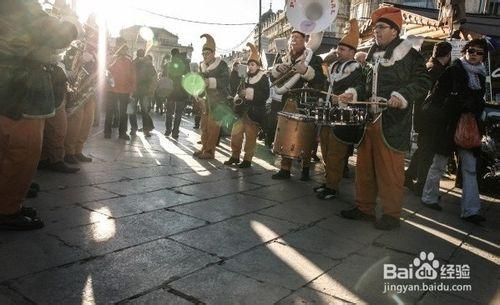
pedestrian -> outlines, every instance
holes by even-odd
[[[422,100],[417,100],[414,106],[414,130],[418,133],[417,144],[417,148],[411,158],[408,168],[405,173],[405,186],[412,191],[418,196],[421,196],[423,188],[434,154],[432,150],[432,144],[434,131],[431,124],[427,124],[422,109],[423,105]],[[446,42],[441,42],[434,45],[433,54],[426,65],[428,71],[432,82],[431,89],[449,64],[451,59],[451,53],[452,47],[450,43]]]
[[[133,63],[134,65],[136,76],[135,78],[136,82],[135,90],[132,103],[133,105],[134,113],[129,115],[129,118],[131,126],[130,136],[135,136],[138,130],[137,117],[137,105],[140,105],[143,126],[142,131],[147,138],[151,136],[150,132],[155,128],[151,117],[149,113],[153,97],[154,89],[156,85],[156,74],[157,74],[152,62],[152,58],[149,54],[146,57],[144,49],[139,49],[136,53],[136,58]]]
[[[463,220],[478,224],[486,219],[480,213],[481,205],[476,174],[477,153],[480,147],[468,148],[457,145],[455,135],[461,119],[464,115],[470,115],[476,125],[480,127],[480,117],[485,105],[484,97],[486,89],[485,81],[486,77],[486,70],[484,61],[487,56],[487,42],[483,39],[473,39],[466,44],[462,50],[462,57],[453,61],[436,83],[432,93],[431,102],[432,108],[438,119],[432,121],[434,144],[434,158],[426,180],[422,195],[422,202],[424,206],[435,210],[443,210],[439,203],[439,182],[449,158],[453,151],[457,151],[461,164],[463,190],[461,200],[461,216]]]
[[[114,86],[109,88],[108,87],[109,99],[107,98],[104,133],[104,137],[108,139],[111,138],[112,129],[113,103],[116,103],[118,108],[119,127],[119,139],[130,140],[130,138],[127,134],[128,125],[127,112],[127,107],[130,101],[131,95],[135,90],[136,84],[136,75],[134,66],[131,58],[128,54],[129,49],[124,38],[119,37],[116,41],[116,55],[112,58],[109,66],[109,70],[114,81]]]
[[[173,87],[167,98],[165,116],[165,127],[166,127],[164,135],[167,137],[171,135],[173,139],[178,139],[179,135],[179,129],[183,113],[187,103],[188,97],[187,91],[183,89],[182,82],[183,78],[189,71],[189,63],[186,57],[180,54],[179,49],[175,48],[171,52],[171,59],[167,66],[167,72],[172,82]]]

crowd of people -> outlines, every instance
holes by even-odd
[[[348,33],[341,39],[335,51],[323,60],[306,45],[306,34],[296,29],[291,32],[288,51],[278,58],[269,73],[263,69],[260,51],[249,42],[250,53],[246,62],[246,76],[240,77],[239,62],[233,63],[231,72],[225,61],[216,56],[215,40],[208,34],[203,34],[202,61],[197,72],[203,81],[203,93],[190,96],[181,82],[191,70],[187,56],[174,48],[158,74],[154,67],[152,57],[140,48],[132,59],[125,39],[118,38],[106,64],[111,76],[106,84],[103,106],[105,110],[104,138],[111,139],[113,128],[117,127],[119,139],[129,140],[141,131],[148,138],[155,127],[150,112],[155,107],[161,113],[165,113],[165,136],[177,141],[182,116],[190,100],[195,114],[195,128],[201,128],[201,148],[193,153],[193,158],[214,159],[227,107],[231,105],[235,119],[231,124],[230,142],[231,157],[223,164],[243,169],[251,167],[259,136],[263,131],[266,144],[270,144],[269,134],[274,135],[277,112],[299,113],[303,111],[300,89],[306,86],[317,91],[316,98],[331,99],[333,106],[343,109],[360,101],[368,101],[366,122],[356,125],[318,125],[318,140],[325,167],[325,183],[314,188],[318,198],[325,200],[336,198],[341,193],[340,183],[345,174],[349,157],[356,146],[355,207],[340,213],[346,219],[374,222],[376,229],[389,230],[399,227],[405,186],[418,195],[426,208],[440,210],[439,181],[451,155],[456,152],[461,163],[463,193],[461,201],[463,219],[475,223],[485,221],[480,212],[480,201],[476,176],[476,147],[464,147],[457,144],[457,129],[465,115],[471,115],[480,132],[480,115],[484,107],[486,42],[482,39],[470,40],[463,49],[461,57],[451,62],[451,45],[446,42],[437,43],[427,64],[409,40],[400,38],[402,26],[402,13],[398,8],[384,7],[372,12],[374,43],[367,53],[358,52],[359,30],[357,20],[350,20]],[[88,82],[97,83],[97,26],[91,17],[84,27],[84,32],[72,23],[45,13],[36,2],[7,0],[0,4],[0,16],[7,26],[0,33],[0,64],[4,72],[0,77],[0,230],[29,230],[44,227],[35,209],[22,206],[25,198],[36,196],[39,186],[31,182],[37,169],[68,173],[77,173],[79,163],[93,161],[82,152],[90,131],[96,106],[96,92],[85,86]],[[270,83],[288,73],[292,67],[296,81],[280,99],[269,104],[271,87]],[[405,173],[405,154],[410,148],[410,137],[413,119],[418,136],[418,147]],[[301,159],[301,180],[309,181],[310,163],[316,156],[317,143],[312,151],[306,152]],[[272,174],[272,179],[291,179],[292,159],[282,155],[279,172]],[[384,214],[376,220],[375,209],[378,198]],[[142,129],[137,125],[138,108],[142,117]],[[67,49],[64,58],[56,56],[62,49]],[[83,66],[87,75],[82,79],[79,72]],[[77,39],[84,44],[79,46],[70,43]]]

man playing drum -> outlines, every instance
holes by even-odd
[[[327,199],[336,198],[338,191],[340,182],[343,176],[344,167],[348,157],[349,144],[356,144],[360,140],[359,136],[362,132],[360,125],[335,125],[333,121],[333,125],[327,124],[321,127],[320,136],[322,154],[325,165],[326,175],[326,183],[314,189],[319,199]],[[350,20],[350,28],[348,34],[343,37],[339,43],[336,52],[339,58],[330,66],[329,71],[330,90],[333,95],[338,95],[348,91],[352,93],[362,89],[364,85],[364,79],[361,65],[353,59],[357,49],[359,38],[359,27],[356,19]]]
[[[369,51],[367,61],[369,70],[367,76],[365,91],[371,102],[369,114],[369,121],[365,127],[365,132],[358,149],[357,154],[355,189],[355,208],[341,212],[342,217],[355,220],[375,221],[375,206],[378,195],[383,208],[383,216],[375,222],[375,228],[382,230],[390,230],[400,226],[401,207],[404,193],[404,153],[410,146],[410,134],[412,122],[412,104],[415,100],[423,99],[430,87],[430,79],[427,73],[423,57],[412,47],[412,42],[398,38],[402,28],[402,14],[399,9],[391,7],[382,7],[372,13],[372,23],[375,39],[375,43]],[[357,91],[343,94],[339,97],[342,102],[356,100],[357,96],[366,95]],[[387,109],[383,110],[376,102],[387,99]]]
[[[241,150],[243,142],[243,136],[245,136],[245,153],[243,161],[239,165],[240,168],[247,168],[251,167],[251,163],[256,147],[257,134],[265,114],[265,108],[266,102],[270,95],[269,82],[267,75],[260,69],[261,63],[259,52],[253,44],[247,43],[251,50],[248,60],[248,74],[245,80],[245,86],[241,95],[243,99],[245,110],[241,118],[233,124],[231,135],[231,146],[232,154],[229,160],[223,163],[226,165],[239,164]]]
[[[304,60],[307,51],[311,51],[309,48],[306,52],[305,38],[305,34],[297,30],[293,30],[289,42],[289,51],[284,57],[280,58],[281,62],[273,67],[272,72],[273,79],[278,79],[288,72],[294,65],[296,73],[300,74],[299,80],[290,89],[302,88],[306,82],[309,87],[322,89],[325,79],[321,66],[322,62],[321,58],[317,55],[313,55],[308,65],[305,65]],[[300,93],[296,92],[288,92],[282,95],[282,102],[286,102],[282,111],[289,112],[298,112],[299,105]],[[272,179],[290,179],[290,171],[292,164],[292,159],[283,156],[281,163],[280,171],[272,176]],[[306,152],[306,154],[302,159],[302,173],[301,180],[305,181],[309,180],[309,166],[311,157],[310,152]]]

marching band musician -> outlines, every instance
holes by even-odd
[[[343,176],[344,168],[348,158],[349,145],[357,143],[359,130],[358,126],[346,125],[339,125],[332,127],[326,125],[321,127],[320,136],[321,149],[326,171],[326,183],[314,189],[319,199],[328,199],[335,198],[339,189],[339,184]],[[359,28],[356,18],[350,21],[350,28],[348,33],[340,41],[336,50],[337,60],[329,67],[329,77],[332,94],[338,95],[354,88],[361,90],[364,83],[363,73],[361,65],[353,59],[358,46],[359,36]]]
[[[29,188],[39,160],[42,147],[43,131],[45,118],[53,116],[55,111],[54,100],[54,91],[49,73],[51,59],[57,49],[66,48],[77,36],[77,29],[74,24],[63,22],[46,14],[36,0],[28,1],[6,0],[0,2],[0,17],[3,25],[0,34],[0,64],[2,71],[0,77],[0,230],[31,230],[43,227],[43,223],[33,208],[23,207],[22,203]]]
[[[229,160],[223,163],[226,165],[238,164],[243,142],[243,137],[245,137],[245,145],[244,149],[245,153],[243,160],[239,165],[239,168],[247,168],[251,167],[251,162],[256,148],[257,134],[265,114],[265,108],[266,102],[270,95],[269,80],[265,72],[260,69],[262,66],[259,52],[253,44],[247,43],[250,48],[250,53],[247,64],[248,66],[248,74],[245,80],[245,88],[242,93],[244,106],[248,106],[248,110],[244,112],[241,118],[233,124],[231,135],[231,146],[232,154]]]
[[[93,120],[94,120],[94,112],[96,108],[96,97],[94,93],[84,105],[75,111],[72,115],[68,116],[68,126],[65,141],[65,162],[72,164],[76,164],[79,162],[92,162],[92,158],[88,157],[83,154],[83,147],[89,135]],[[98,39],[97,24],[95,20],[95,16],[91,15],[84,26],[85,32],[85,49],[83,54],[84,66],[85,70],[92,75],[97,71],[97,47]],[[96,78],[90,86],[97,86],[97,80]]]
[[[212,36],[208,34],[203,34],[200,38],[206,38],[206,42],[203,46],[202,51],[203,61],[200,65],[200,73],[204,79],[206,90],[206,98],[202,112],[201,119],[201,142],[202,146],[201,150],[194,152],[193,156],[203,159],[215,159],[215,150],[219,136],[220,128],[220,123],[216,117],[216,112],[218,105],[224,102],[228,94],[229,74],[229,69],[226,63],[219,57],[215,57],[215,42]]]
[[[302,88],[306,82],[309,87],[322,89],[325,80],[325,76],[322,72],[322,58],[314,54],[306,67],[304,60],[306,49],[306,35],[298,30],[293,30],[289,42],[289,52],[279,60],[282,62],[274,66],[271,72],[273,79],[278,79],[283,75],[294,65],[297,73],[301,74],[300,78],[290,89]],[[282,95],[282,103],[284,103],[283,111],[290,112],[298,112],[300,96],[300,93],[293,94],[288,92]],[[283,157],[281,161],[280,171],[272,176],[272,179],[290,179],[290,171],[292,164],[292,159]],[[306,152],[310,154],[303,157],[302,162],[302,173],[301,180],[305,181],[309,180],[309,166],[311,159],[310,152]]]
[[[339,98],[341,102],[356,101],[358,96],[366,95],[370,98],[369,117],[370,121],[366,124],[364,134],[357,151],[357,158],[355,188],[355,208],[341,212],[342,217],[355,220],[375,221],[375,228],[382,230],[391,230],[400,226],[401,207],[404,194],[404,153],[410,146],[410,134],[412,122],[412,103],[425,97],[430,87],[430,79],[427,73],[423,58],[412,46],[412,42],[398,38],[402,28],[402,11],[393,7],[384,7],[373,11],[371,18],[376,43],[368,51],[367,62],[369,66],[365,88],[366,94],[355,89],[343,94]],[[375,208],[377,195],[382,205],[383,213],[381,219],[375,220]],[[383,99],[387,99],[387,106],[385,110],[375,103]]]

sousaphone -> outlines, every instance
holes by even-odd
[[[339,4],[337,0],[289,0],[286,5],[285,12],[288,20],[293,28],[311,36],[306,45],[306,50],[304,53],[304,62],[307,67],[314,53],[320,45],[323,37],[323,31],[329,27],[336,19],[338,12]],[[293,65],[287,72],[283,73],[283,76],[271,84],[277,88],[275,90],[277,94],[283,94],[293,87],[300,78],[300,74],[296,73],[296,69]]]

